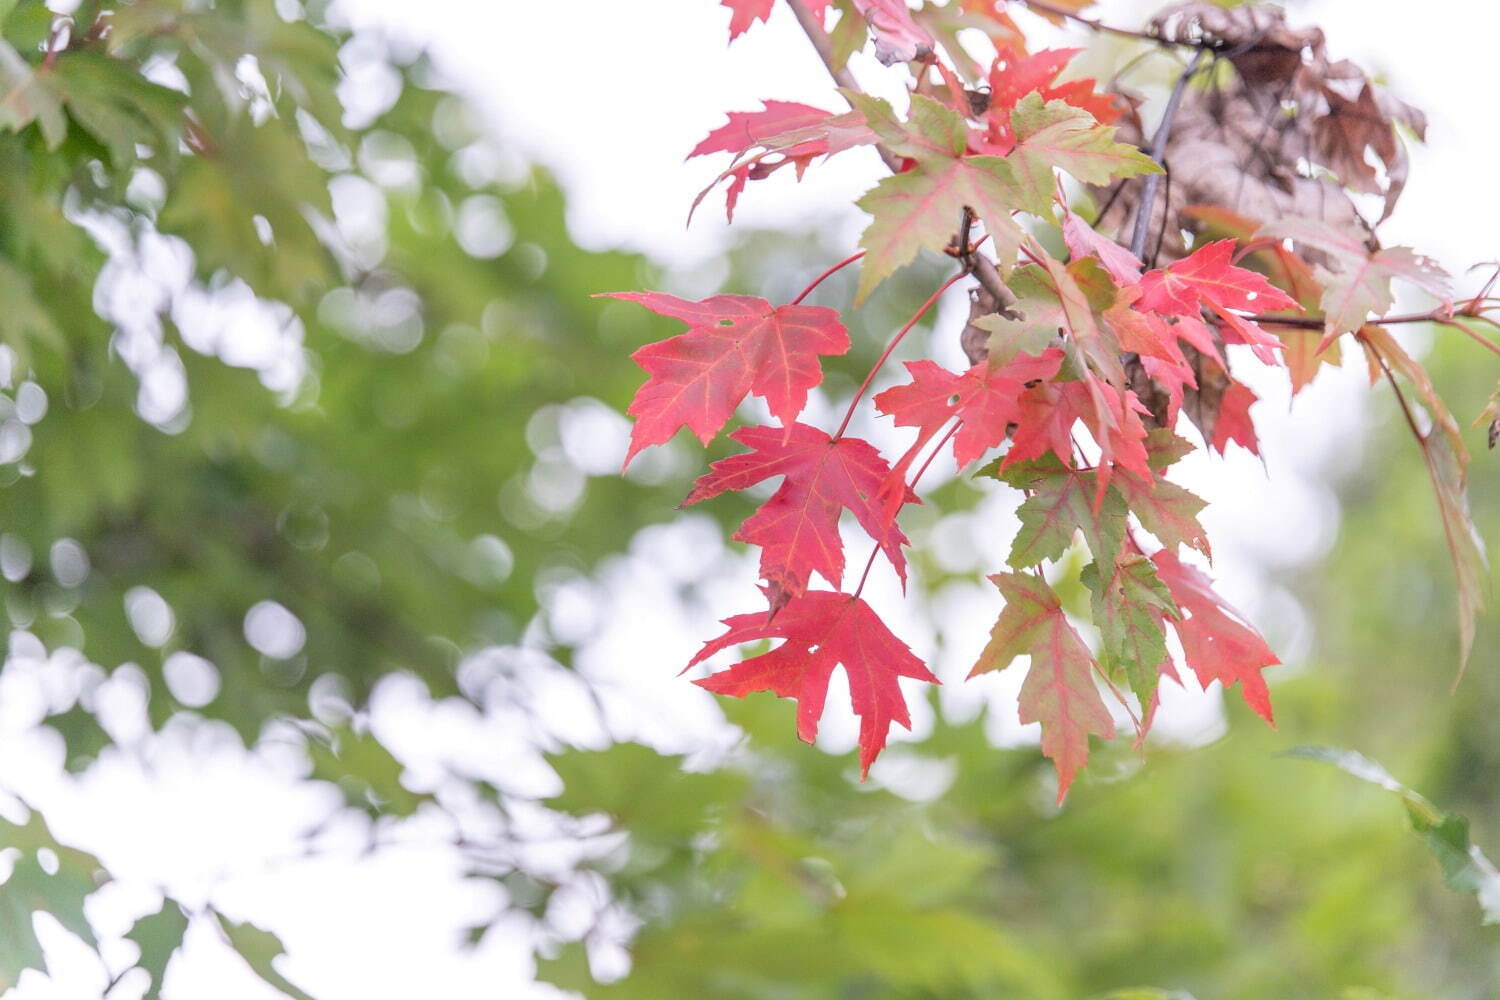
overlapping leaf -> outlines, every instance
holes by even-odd
[[[1268,722],[1273,722],[1269,692],[1261,671],[1280,662],[1253,627],[1215,592],[1209,579],[1202,571],[1180,561],[1173,550],[1163,549],[1151,557],[1158,574],[1183,616],[1172,624],[1182,644],[1185,661],[1204,686],[1217,679],[1226,687],[1239,683],[1244,701]]]
[[[1374,249],[1355,233],[1330,226],[1315,219],[1287,218],[1262,228],[1259,235],[1276,238],[1290,238],[1296,244],[1327,254],[1333,267],[1322,271],[1324,290],[1319,304],[1325,319],[1323,345],[1341,334],[1358,331],[1372,315],[1381,316],[1394,304],[1390,281],[1398,276],[1446,302],[1452,294],[1447,274],[1432,261],[1405,247]]]
[[[841,584],[845,560],[837,523],[842,510],[850,511],[905,581],[905,558],[900,548],[908,541],[878,497],[892,470],[872,445],[860,439],[845,437],[835,439],[815,427],[798,422],[785,429],[760,426],[742,428],[730,436],[752,450],[718,461],[699,481],[684,502],[686,506],[731,490],[741,490],[775,476],[785,477],[779,489],[735,532],[734,539],[761,546],[761,572],[774,608],[805,592],[811,572],[817,572],[836,587]]]
[[[940,251],[949,243],[964,207],[972,208],[983,222],[1001,259],[1013,259],[1021,232],[1010,216],[1018,205],[1010,165],[1002,158],[991,156],[960,157],[934,157],[901,174],[885,178],[856,203],[874,218],[859,240],[866,253],[861,269],[856,302],[862,301],[885,278],[912,261],[921,249]]]
[[[1006,667],[1017,655],[1031,655],[1031,664],[1020,691],[1019,716],[1021,723],[1041,723],[1043,753],[1053,760],[1058,774],[1060,803],[1089,755],[1088,737],[1093,734],[1109,740],[1115,734],[1114,724],[1093,677],[1098,666],[1088,648],[1066,617],[1057,597],[1044,580],[1028,574],[1002,573],[990,576],[1007,602],[992,632],[991,639],[969,676]]]
[[[1003,366],[993,367],[981,362],[962,374],[953,373],[930,361],[907,362],[912,381],[881,392],[873,401],[878,410],[893,417],[897,425],[919,428],[918,446],[930,439],[953,417],[961,422],[952,439],[955,460],[961,469],[981,457],[985,451],[1005,441],[1009,427],[1023,419],[1017,400],[1028,382],[1055,376],[1063,357],[1060,350],[1049,349],[1037,357],[1019,355]]]
[[[1016,513],[1022,525],[1015,537],[1007,563],[1015,569],[1034,567],[1043,561],[1059,559],[1071,544],[1075,533],[1081,534],[1095,560],[1105,565],[1113,565],[1121,550],[1126,529],[1126,507],[1119,493],[1110,490],[1100,502],[1097,471],[1071,468],[1049,455],[1042,459],[1008,468],[1004,474],[1005,481],[1029,494]]]
[[[1122,670],[1142,706],[1152,706],[1163,664],[1168,659],[1163,619],[1178,617],[1178,611],[1170,593],[1158,577],[1153,562],[1137,553],[1129,553],[1115,562],[1098,559],[1084,570],[1082,580],[1091,592],[1094,623],[1101,633],[1101,660],[1107,670]]]
[[[1018,102],[1012,112],[1012,128],[1016,143],[1005,159],[1011,165],[1017,192],[1018,208],[1050,219],[1056,183],[1054,170],[1059,168],[1082,182],[1104,185],[1113,179],[1160,172],[1162,168],[1135,146],[1114,141],[1115,128],[1100,125],[1089,112],[1060,100],[1046,100],[1035,91]]]
[[[1220,240],[1205,244],[1189,255],[1163,268],[1148,272],[1141,278],[1138,308],[1166,315],[1197,319],[1200,303],[1213,311],[1223,324],[1222,334],[1226,342],[1249,344],[1263,361],[1274,364],[1280,341],[1255,324],[1230,311],[1266,312],[1299,309],[1297,302],[1258,273],[1232,265],[1235,240]]]
[[[709,133],[689,154],[689,158],[707,155],[717,152],[727,152],[738,155],[763,142],[776,136],[825,123],[834,114],[802,103],[773,100],[764,100],[761,112],[727,112],[728,123]]]

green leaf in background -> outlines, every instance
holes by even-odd
[[[33,925],[33,913],[48,912],[65,928],[97,951],[100,943],[84,911],[84,901],[105,880],[99,860],[89,853],[58,843],[40,814],[33,809],[24,825],[0,819],[0,848],[20,852],[8,879],[0,887],[0,990],[16,983],[21,972],[28,968],[46,971],[45,959]]]
[[[684,771],[681,757],[664,756],[649,748],[634,744],[620,744],[603,751],[573,750],[549,756],[548,761],[563,781],[563,792],[543,801],[551,808],[575,814],[604,813],[623,828],[652,842],[685,843],[704,821],[710,803],[732,802],[744,779],[728,770],[704,774]]]
[[[1445,883],[1455,891],[1476,895],[1486,924],[1500,922],[1500,873],[1479,847],[1469,840],[1469,821],[1465,817],[1441,811],[1421,795],[1397,781],[1379,764],[1352,750],[1326,747],[1298,746],[1286,752],[1286,756],[1329,763],[1354,776],[1395,794],[1404,804],[1412,828],[1439,864]]]
[[[151,979],[142,1000],[156,1000],[160,997],[166,969],[173,955],[182,944],[189,922],[181,907],[172,899],[164,899],[161,909],[138,920],[124,937],[136,944],[140,952],[136,965],[147,972]]]
[[[432,795],[410,791],[401,780],[402,764],[371,734],[342,727],[325,736],[313,736],[307,744],[312,766],[311,778],[332,783],[339,787],[349,805],[373,815],[410,816],[425,802],[433,801]]]
[[[281,975],[274,966],[274,961],[286,953],[282,943],[276,935],[247,922],[234,922],[215,909],[213,914],[231,947],[261,980],[293,1000],[314,1000],[310,996]]]
[[[20,55],[9,43],[0,41],[0,110],[0,127],[19,132],[34,122],[38,124],[49,150],[56,150],[67,136],[67,124],[59,98],[49,85]]]

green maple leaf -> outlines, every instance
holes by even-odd
[[[1013,261],[1022,231],[1010,217],[1015,204],[1015,191],[1009,165],[1000,157],[976,156],[959,159],[934,159],[907,172],[886,178],[859,200],[857,205],[874,217],[859,241],[867,252],[862,265],[856,299],[858,305],[879,282],[914,259],[922,248],[941,252],[953,236],[965,207],[970,207],[983,222],[1002,264]]]
[[[988,342],[988,358],[992,367],[1003,365],[1020,353],[1037,355],[1056,342],[1060,331],[1066,324],[1066,317],[1056,291],[1041,278],[1039,269],[1031,265],[1021,265],[1013,271],[1007,283],[1017,300],[1011,311],[1017,315],[1014,319],[995,312],[973,320],[974,325],[991,333]]]
[[[1141,555],[1132,554],[1113,564],[1096,562],[1084,569],[1080,579],[1091,590],[1094,621],[1102,638],[1101,660],[1108,670],[1122,669],[1143,707],[1149,705],[1156,691],[1161,666],[1167,655],[1162,616],[1178,619],[1180,614],[1166,586],[1158,577],[1152,562]],[[1106,579],[1100,571],[1100,565],[1112,565],[1112,575]]]
[[[314,1000],[310,996],[288,980],[275,968],[274,961],[286,953],[283,944],[276,935],[248,922],[235,922],[213,909],[215,916],[230,945],[261,980],[293,1000]]]
[[[889,151],[916,161],[914,169],[885,179],[860,199],[857,205],[875,217],[860,239],[867,254],[862,266],[856,302],[861,302],[880,281],[911,261],[922,247],[941,252],[953,237],[965,206],[973,210],[985,226],[997,255],[1005,265],[1014,259],[1021,232],[1010,217],[1016,206],[1016,190],[1010,167],[1003,158],[992,156],[962,156],[967,144],[967,127],[961,115],[920,94],[913,98],[910,120],[900,121],[885,101],[849,93],[850,98]]]
[[[1059,100],[1045,101],[1035,91],[1021,100],[1012,111],[1012,125],[1018,144],[1006,158],[1012,169],[1020,209],[1050,219],[1055,183],[1053,168],[1059,168],[1087,184],[1102,185],[1116,178],[1162,172],[1162,168],[1134,146],[1113,141],[1117,129],[1099,124],[1088,112]]]
[[[934,159],[945,160],[962,156],[967,146],[967,125],[959,114],[928,97],[919,94],[912,97],[910,121],[902,121],[885,100],[852,90],[840,90],[854,108],[862,114],[870,128],[890,152],[922,162]]]
[[[140,918],[125,936],[140,948],[140,957],[136,964],[150,975],[150,984],[142,1000],[158,1000],[163,982],[166,968],[171,958],[181,946],[183,937],[188,927],[188,919],[179,905],[171,899],[165,899],[159,911]]]
[[[1094,473],[1066,469],[1054,457],[1008,469],[1005,479],[1013,485],[1033,492],[1017,511],[1022,525],[1014,540],[1008,562],[1016,570],[1036,566],[1044,560],[1060,558],[1071,544],[1075,532],[1081,532],[1094,558],[1105,565],[1113,565],[1122,547],[1126,524],[1126,507],[1123,499],[1113,490],[1107,492],[1102,504],[1095,510],[1097,483]]]
[[[1166,546],[1175,550],[1177,546],[1185,544],[1206,554],[1210,553],[1209,540],[1197,516],[1207,504],[1188,490],[1158,475],[1147,481],[1126,470],[1111,480],[1111,489],[1120,491],[1129,509],[1140,521],[1143,527],[1154,535]]]

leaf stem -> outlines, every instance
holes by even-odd
[[[843,268],[861,259],[868,251],[861,250],[828,268],[814,279],[790,304],[795,305],[799,304],[825,280]]]
[[[923,303],[908,321],[892,338],[869,372],[851,400],[843,419],[833,437],[835,441],[841,438],[847,429],[857,406],[878,372],[907,334],[944,293],[953,285],[967,275],[967,271],[961,270],[946,281]]]
[[[962,424],[961,419],[954,422],[945,435],[941,438],[918,470],[907,485],[907,489],[913,489],[935,459]],[[881,550],[878,542],[872,550],[859,582],[852,596],[856,598],[860,596],[871,572],[877,557]]]

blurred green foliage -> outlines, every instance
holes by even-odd
[[[416,676],[434,698],[486,703],[455,671],[468,655],[525,643],[565,671],[573,651],[547,631],[551,588],[592,573],[645,526],[669,520],[703,458],[668,446],[622,477],[598,452],[640,379],[626,355],[673,325],[592,293],[659,285],[665,278],[636,255],[583,251],[568,237],[561,194],[542,172],[515,172],[460,99],[428,85],[430,66],[339,30],[320,3],[84,0],[68,19],[26,0],[0,9],[0,336],[6,346],[0,406],[0,591],[16,648],[77,649],[71,684],[38,720],[64,737],[69,768],[85,770],[113,742],[95,693],[127,664],[143,678],[151,723],[191,716],[227,722],[252,745],[269,724],[291,719],[305,736],[310,780],[330,782],[376,825],[447,808],[442,796],[405,786],[401,762],[366,726],[361,707],[382,677]],[[511,915],[529,912],[543,941],[540,977],[591,997],[860,998],[1484,998],[1500,987],[1500,945],[1470,897],[1451,894],[1387,797],[1338,773],[1276,756],[1305,742],[1360,748],[1454,814],[1469,816],[1475,843],[1500,847],[1499,656],[1494,625],[1485,621],[1457,697],[1447,692],[1457,654],[1450,573],[1421,460],[1385,397],[1360,466],[1343,482],[1340,538],[1327,564],[1290,582],[1317,627],[1313,654],[1275,681],[1279,730],[1267,731],[1231,704],[1228,735],[1206,749],[1108,747],[1058,813],[1037,751],[993,747],[981,719],[939,719],[925,741],[889,752],[929,790],[918,800],[851,780],[850,762],[795,743],[790,707],[764,696],[722,706],[744,739],[732,758],[710,769],[633,743],[552,753],[562,791],[536,804],[464,773],[452,776],[498,816],[548,806],[585,859],[563,880],[530,869],[502,844],[473,872],[504,887]],[[31,919],[41,909],[97,948],[82,902],[108,877],[95,856],[55,841],[40,814],[0,823],[0,989],[46,964]],[[283,946],[271,931],[168,899],[129,931],[154,996],[190,922],[213,925],[267,983],[301,997],[273,965]],[[749,237],[732,259],[732,287],[787,299],[835,253],[815,239]],[[882,290],[850,321],[857,348],[829,371],[829,394],[847,394],[932,272],[924,264]],[[1433,373],[1459,413],[1483,405],[1495,374],[1440,333]],[[604,887],[601,918],[584,934],[565,929],[552,905],[559,891],[587,877]],[[1500,538],[1500,463],[1481,452],[1470,490],[1485,535]],[[361,59],[401,79],[390,105],[366,109],[342,88]],[[270,634],[255,640],[246,615],[269,600],[290,612]],[[971,501],[972,488],[956,483],[933,493],[938,511]],[[705,511],[729,528],[748,511],[734,500]],[[851,289],[838,279],[817,294],[842,305]],[[606,961],[589,962],[624,943],[630,971]],[[947,575],[917,553],[930,587]],[[246,329],[270,346],[245,356]]]

